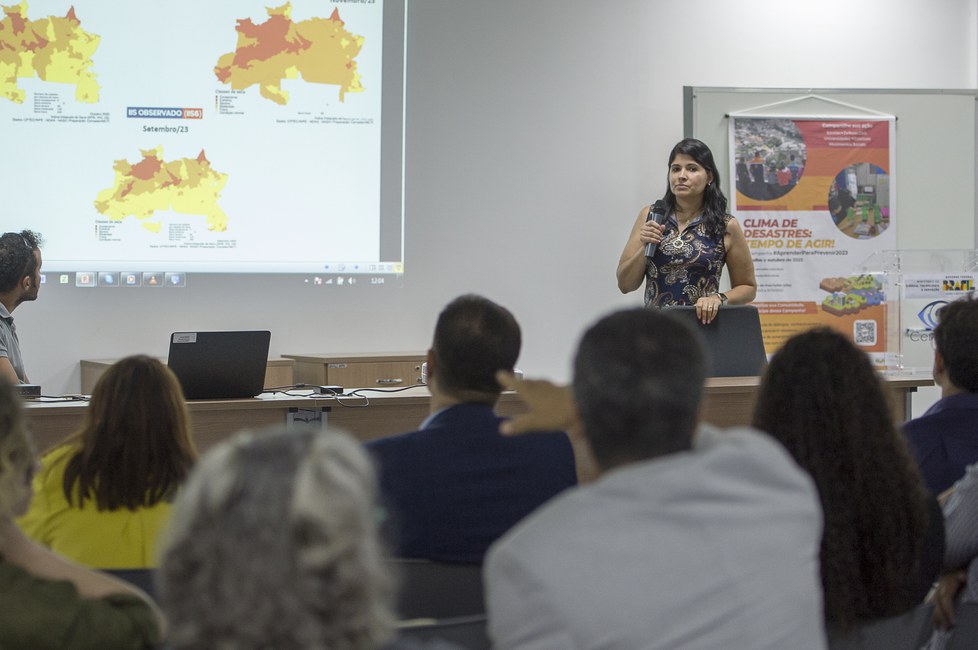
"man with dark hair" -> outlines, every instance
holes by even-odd
[[[19,233],[9,232],[0,236],[0,376],[13,383],[28,383],[12,313],[22,302],[36,300],[40,286],[40,274],[42,261],[40,249],[41,237],[28,229]]]
[[[494,375],[499,370],[513,371],[521,346],[520,328],[510,311],[481,296],[465,295],[453,301],[440,313],[427,359],[427,381],[431,396],[431,413],[419,430],[366,443],[378,463],[382,493],[397,556],[480,564],[489,545],[539,505],[577,482],[574,453],[564,433],[535,433],[522,438],[508,438],[499,434],[500,419],[492,411],[502,390]]]
[[[964,475],[967,466],[978,461],[978,299],[969,296],[947,304],[938,313],[938,323],[933,331],[935,347],[933,369],[934,380],[941,388],[941,398],[920,417],[905,423],[904,430],[928,488],[935,494],[941,494]]]
[[[494,648],[548,650],[555,648],[825,648],[818,560],[822,519],[815,486],[778,443],[754,430],[742,427],[721,432],[697,425],[706,372],[705,353],[694,330],[663,311],[638,309],[619,312],[604,318],[585,333],[575,358],[572,395],[543,381],[515,382],[531,411],[508,425],[507,430],[520,433],[528,422],[544,426],[558,422],[587,443],[601,474],[595,483],[565,492],[516,526],[489,550],[485,571],[490,634]],[[548,408],[563,413],[554,418],[540,417]]]

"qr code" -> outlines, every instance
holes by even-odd
[[[877,323],[873,320],[856,320],[854,323],[853,338],[856,345],[865,346],[873,346],[877,344]]]

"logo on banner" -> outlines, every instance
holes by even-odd
[[[918,318],[927,330],[933,330],[939,321],[937,314],[942,307],[948,304],[948,301],[938,300],[930,303],[922,308],[918,313]]]
[[[942,283],[942,288],[945,293],[952,292],[969,292],[974,290],[974,281],[972,278],[958,279],[953,279],[945,278]]]

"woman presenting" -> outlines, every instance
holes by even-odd
[[[620,259],[617,271],[618,287],[624,293],[635,291],[645,279],[645,303],[647,307],[661,307],[669,305],[695,305],[697,316],[704,324],[715,319],[721,304],[749,304],[756,295],[756,283],[751,255],[744,233],[736,218],[727,213],[727,200],[719,186],[720,178],[710,149],[698,139],[684,139],[673,148],[669,156],[668,188],[663,199],[665,217],[661,225],[651,218],[652,208],[646,205],[639,213]],[[729,269],[731,288],[727,293],[720,293],[719,285],[724,264]],[[648,243],[655,246],[651,257],[646,256]]]

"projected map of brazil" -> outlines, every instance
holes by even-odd
[[[134,164],[122,159],[114,162],[115,180],[113,186],[100,192],[94,202],[97,211],[115,221],[120,221],[129,216],[142,220],[143,227],[152,232],[159,232],[162,223],[152,219],[157,211],[171,210],[177,213],[205,216],[208,230],[222,232],[227,229],[227,217],[217,202],[229,176],[213,169],[203,150],[196,158],[183,158],[167,162],[163,160],[163,147],[141,151],[142,160]]]
[[[282,105],[288,104],[290,94],[281,87],[282,80],[301,77],[306,82],[339,86],[339,97],[342,102],[346,93],[363,91],[355,59],[364,43],[364,37],[348,32],[336,8],[329,18],[312,18],[298,22],[291,21],[291,3],[275,8],[267,8],[268,20],[257,25],[250,19],[238,19],[236,28],[238,39],[235,51],[222,55],[213,70],[219,81],[238,91],[258,84],[261,96]]]
[[[165,2],[89,0],[0,0],[0,190],[4,215],[30,215],[30,229],[45,233],[45,266],[53,272],[155,272],[161,269],[197,274],[315,274],[334,263],[362,264],[360,271],[403,273],[406,13],[407,0],[177,0]]]
[[[19,104],[24,103],[25,91],[18,86],[18,78],[30,79],[36,76],[43,81],[76,85],[75,99],[82,103],[98,103],[100,87],[96,82],[91,58],[99,46],[100,37],[83,30],[72,6],[64,17],[50,16],[35,20],[28,19],[28,4],[26,0],[17,5],[1,6],[4,15],[0,23],[0,96]]]

